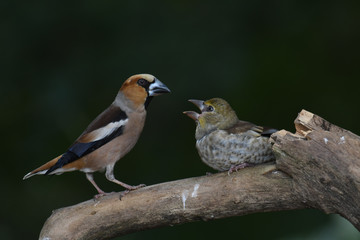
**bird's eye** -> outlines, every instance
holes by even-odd
[[[208,106],[207,111],[211,112],[215,110],[214,109],[212,106]]]
[[[137,83],[141,86],[145,87],[147,81],[144,79],[139,79]]]

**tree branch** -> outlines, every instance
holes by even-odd
[[[307,111],[303,110],[295,120],[296,134],[292,134],[283,130],[271,135],[274,143],[273,148],[276,155],[277,168],[285,172],[291,176],[295,192],[301,197],[306,204],[314,208],[320,209],[326,213],[337,213],[347,219],[360,231],[360,137],[347,130],[343,129],[328,122],[322,118]]]
[[[207,220],[247,214],[257,212],[297,209],[306,207],[297,197],[292,188],[291,181],[287,176],[275,170],[275,165],[271,164],[249,168],[233,174],[221,173],[205,176],[186,179],[154,185],[131,192],[120,200],[118,193],[95,200],[90,200],[79,204],[54,211],[52,215],[46,222],[40,235],[40,239],[47,237],[51,239],[106,239],[142,230],[163,226],[167,226],[199,220]]]
[[[186,179],[154,185],[131,192],[119,201],[119,192],[96,200],[91,200],[54,211],[44,225],[40,235],[40,239],[108,239],[130,233],[162,226],[167,226],[200,220],[204,221],[261,212],[300,209],[310,207],[321,209],[326,213],[338,213],[345,217],[359,229],[360,210],[359,206],[360,192],[360,138],[352,133],[333,125],[321,118],[303,110],[295,121],[297,132],[293,134],[282,130],[272,135],[273,149],[277,159],[276,164],[266,164],[244,169],[229,176],[226,172],[205,176]]]

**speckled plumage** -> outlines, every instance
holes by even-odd
[[[274,160],[274,158],[269,141],[269,135],[277,130],[273,129],[266,129],[251,123],[239,120],[235,112],[225,100],[218,98],[214,98],[206,101],[196,100],[188,100],[200,108],[201,112],[200,114],[191,111],[183,112],[196,121],[196,147],[201,158],[204,163],[213,168],[220,171],[225,171],[242,164],[259,164]]]

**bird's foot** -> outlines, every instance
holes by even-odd
[[[144,187],[146,187],[146,185],[144,184],[139,184],[141,185],[134,186],[128,185],[127,189],[125,191],[121,192],[119,198],[120,200],[127,194],[131,191]]]
[[[132,191],[130,190],[134,190],[145,187],[147,186],[144,184],[140,184],[136,186],[130,186],[126,189]]]
[[[116,193],[114,192],[102,192],[104,191],[100,192],[94,196],[95,201],[96,200],[100,198],[101,197],[105,196]]]
[[[122,200],[123,197],[131,191],[132,190],[128,190],[127,188],[127,190],[120,192],[119,199],[120,200]]]
[[[105,191],[104,193],[101,193],[94,195],[94,199],[99,199],[101,197],[106,195]]]
[[[254,166],[254,164],[243,162],[245,163],[243,163],[236,165],[232,165],[231,167],[228,171],[228,172],[229,177],[232,172],[236,172],[241,169],[248,167]]]

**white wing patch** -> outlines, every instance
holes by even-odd
[[[124,119],[117,122],[112,122],[103,127],[100,128],[89,133],[87,134],[91,135],[91,141],[95,141],[100,140],[108,136],[114,132],[116,130],[127,123],[128,119]]]

